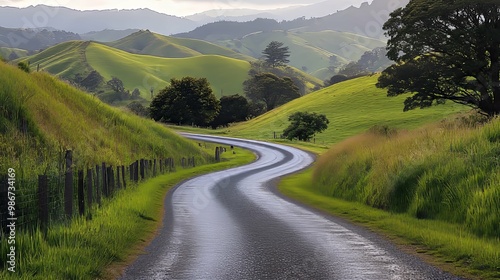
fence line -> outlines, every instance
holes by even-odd
[[[136,184],[140,181],[160,175],[176,171],[174,158],[150,159],[139,159],[126,166],[114,166],[103,163],[92,168],[76,170],[74,164],[73,151],[67,150],[64,159],[65,165],[63,174],[50,176],[40,174],[36,180],[18,179],[16,183],[16,213],[17,221],[16,225],[20,230],[27,231],[39,228],[45,231],[52,225],[65,223],[76,217],[86,215],[87,219],[92,219],[92,213],[97,208],[102,206],[103,198],[111,199],[117,191],[128,187],[132,184]],[[8,205],[8,181],[6,175],[0,174],[0,233],[0,241],[7,231]],[[196,167],[195,157],[182,157],[179,161],[181,168]],[[220,154],[226,149],[222,147],[217,147],[215,161],[220,162]]]

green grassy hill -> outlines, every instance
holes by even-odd
[[[16,58],[19,58],[28,56],[28,51],[26,50],[18,49],[16,48],[0,47],[0,56],[4,58],[4,59],[11,60],[9,59],[13,52],[15,54]]]
[[[149,88],[153,87],[158,90],[164,88],[172,77],[178,78],[186,76],[201,77],[207,78],[211,85],[215,95],[241,93],[242,91],[242,82],[248,78],[249,63],[245,61],[216,55],[207,55],[185,58],[161,58],[153,56],[141,55],[136,55],[114,49],[100,44],[92,43],[87,49],[86,53],[88,64],[104,76],[107,81],[113,76],[118,77],[123,80],[126,88],[139,88],[142,93],[148,92]]]
[[[251,61],[255,59],[253,58],[236,52],[227,48],[201,40],[170,37],[141,30],[119,40],[106,44],[112,47],[132,53],[150,55],[169,58],[183,58],[204,55],[217,55],[244,60]]]
[[[28,58],[34,70],[39,63],[41,69],[62,78],[71,80],[78,73],[85,75],[95,69],[107,80],[114,76],[122,80],[126,89],[132,90],[138,87],[143,97],[150,99],[149,89],[153,86],[156,92],[166,86],[171,78],[180,78],[185,76],[204,77],[210,82],[216,95],[242,93],[242,82],[248,78],[249,62],[217,55],[202,55],[184,58],[165,58],[146,55],[133,54],[94,42],[73,41],[60,44]]]
[[[67,149],[73,149],[76,166],[80,168],[104,162],[115,165],[126,164],[139,158],[173,157],[178,158],[195,154],[201,162],[206,162],[208,156],[194,145],[159,124],[127,114],[119,110],[108,106],[97,99],[74,88],[44,73],[27,74],[16,68],[0,62],[0,143],[0,169],[5,170],[10,167],[15,167],[21,177],[50,172],[55,169],[62,153]]]
[[[280,134],[289,124],[287,119],[290,114],[299,111],[315,112],[326,115],[330,122],[329,128],[324,132],[317,135],[315,143],[329,145],[365,131],[376,125],[407,129],[419,127],[423,124],[440,120],[449,115],[465,110],[466,107],[454,104],[450,104],[419,110],[403,112],[403,106],[404,96],[390,98],[386,96],[386,91],[375,87],[378,75],[364,77],[343,82],[310,94],[295,100],[247,122],[237,124],[229,128],[231,135],[253,138],[268,139],[273,138],[273,132]]]
[[[262,56],[262,52],[271,41],[279,41],[284,43],[284,45],[289,47],[291,53],[290,60],[290,66],[303,70],[314,75],[323,80],[332,76],[334,73],[323,73],[329,65],[331,56],[336,56],[340,62],[346,64],[351,61],[356,61],[361,57],[363,53],[372,49],[385,46],[386,42],[350,33],[331,31],[332,30],[315,32],[285,31],[280,30],[269,32],[260,32],[249,34],[238,40],[217,41],[218,44],[238,51],[244,54],[258,58]]]

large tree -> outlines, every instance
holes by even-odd
[[[320,133],[328,128],[329,121],[325,115],[321,114],[305,112],[297,112],[289,116],[289,121],[292,123],[284,130],[283,135],[284,137],[290,140],[297,139],[300,141],[309,141],[316,133]]]
[[[220,103],[214,95],[207,79],[203,78],[185,77],[181,79],[171,79],[170,84],[164,89],[159,92],[152,101],[150,107],[150,115],[154,120],[169,123],[191,125],[205,126],[214,120],[220,109]]]
[[[112,77],[112,79],[107,82],[107,85],[112,88],[114,92],[121,93],[125,91],[124,85],[123,81],[116,77]]]
[[[286,77],[281,78],[271,73],[256,73],[254,76],[244,82],[244,91],[246,96],[253,102],[263,102],[266,106],[266,110],[269,111],[294,99],[300,97],[299,90],[298,88],[290,78]]]
[[[237,95],[225,96],[221,97],[220,102],[221,108],[219,113],[211,124],[212,128],[216,128],[220,126],[226,126],[231,123],[245,121],[249,114],[250,109],[248,100],[243,96],[236,94]]]
[[[477,108],[484,114],[492,116],[500,114],[500,6],[497,0],[412,0],[405,8],[401,8],[392,13],[390,19],[383,27],[389,37],[388,46],[388,57],[398,63],[385,70],[379,79],[377,86],[387,88],[389,97],[407,93],[412,95],[405,100],[405,110],[427,107],[447,100]]]
[[[283,45],[285,44],[277,41],[273,41],[268,44],[268,45],[264,51],[262,52],[265,58],[266,63],[273,67],[281,66],[286,64],[289,62],[288,57],[290,56],[290,52],[288,47]]]

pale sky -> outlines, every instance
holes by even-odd
[[[83,10],[123,9],[148,8],[166,14],[180,16],[185,16],[209,10],[218,9],[236,9],[240,8],[261,9],[267,9],[284,7],[305,4],[319,3],[326,0],[230,0],[214,0],[216,1],[204,0],[199,1],[193,0],[143,0],[139,1],[123,0],[87,0],[83,1],[67,0],[48,0],[44,1],[36,0],[0,0],[0,6],[25,7],[32,5],[42,4],[52,6],[62,6],[74,9]],[[371,0],[335,0],[339,5],[339,9],[347,8],[351,5],[358,6],[364,2],[371,2]]]

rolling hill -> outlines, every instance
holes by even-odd
[[[241,53],[257,58],[262,57],[262,52],[271,41],[276,41],[283,42],[285,46],[288,46],[291,54],[289,65],[302,70],[315,76],[323,80],[331,77],[335,73],[328,71],[330,61],[330,57],[335,56],[341,64],[346,64],[351,61],[356,61],[366,52],[378,47],[384,47],[386,42],[355,34],[328,30],[315,32],[298,32],[290,31],[277,30],[269,32],[258,32],[249,34],[238,39],[217,41],[216,43],[236,50]]]
[[[289,125],[288,116],[293,113],[299,111],[315,112],[326,115],[330,122],[329,128],[324,132],[317,135],[316,140],[317,144],[331,145],[349,137],[363,132],[375,126],[387,126],[391,128],[410,129],[418,127],[426,123],[438,121],[452,114],[467,110],[464,106],[453,104],[448,104],[425,109],[403,112],[403,102],[406,96],[392,97],[386,97],[386,91],[375,87],[378,75],[364,77],[343,82],[315,92],[292,101],[252,120],[231,126],[228,133],[233,136],[249,138],[269,139],[273,138],[273,133],[281,134],[284,129]]]
[[[0,56],[7,60],[13,60],[19,58],[28,56],[28,54],[29,52],[25,50],[15,48],[1,47],[0,48]]]
[[[142,97],[151,99],[150,88],[157,92],[168,84],[171,78],[180,78],[186,76],[203,77],[208,79],[216,96],[235,94],[243,92],[243,83],[247,78],[251,66],[249,61],[226,56],[242,57],[252,60],[249,56],[243,55],[213,44],[197,40],[173,38],[155,34],[148,31],[141,31],[111,44],[126,49],[139,51],[140,48],[145,54],[134,54],[114,48],[110,46],[95,42],[73,41],[62,43],[23,60],[30,61],[33,71],[40,65],[40,69],[48,72],[66,80],[73,81],[77,75],[85,77],[94,70],[100,73],[106,81],[116,77],[123,81],[125,89],[132,91],[136,88],[140,90]],[[288,70],[303,78],[307,88],[306,92],[322,84],[320,80],[297,69],[291,68]],[[149,54],[164,55],[169,55],[174,57],[164,57],[154,56]]]
[[[143,54],[171,58],[183,58],[204,55],[217,55],[244,60],[251,61],[255,59],[253,58],[236,52],[227,48],[201,40],[170,37],[153,33],[148,30],[140,30],[122,39],[106,44],[112,47],[132,53],[139,54]]]
[[[66,84],[45,73],[26,73],[13,66],[0,62],[0,143],[0,168],[4,169],[13,167],[25,176],[31,176],[48,172],[53,172],[60,155],[66,148],[74,151],[75,164],[80,168],[103,162],[114,164],[128,164],[132,161],[142,157],[166,157],[170,156],[178,158],[189,155],[198,155],[200,162],[206,162],[208,155],[198,149],[197,145],[182,138],[159,124],[128,114],[104,104],[97,99]]]
[[[249,62],[217,55],[202,55],[184,58],[165,58],[146,55],[133,54],[94,42],[72,41],[57,45],[29,58],[33,69],[40,63],[40,69],[64,79],[71,80],[77,74],[87,74],[96,69],[107,81],[114,76],[122,80],[126,89],[132,90],[138,87],[143,97],[150,98],[149,92],[152,86],[156,91],[165,87],[172,77],[179,78],[185,76],[206,77],[211,84],[216,95],[242,93],[242,81],[246,80],[250,66]]]

